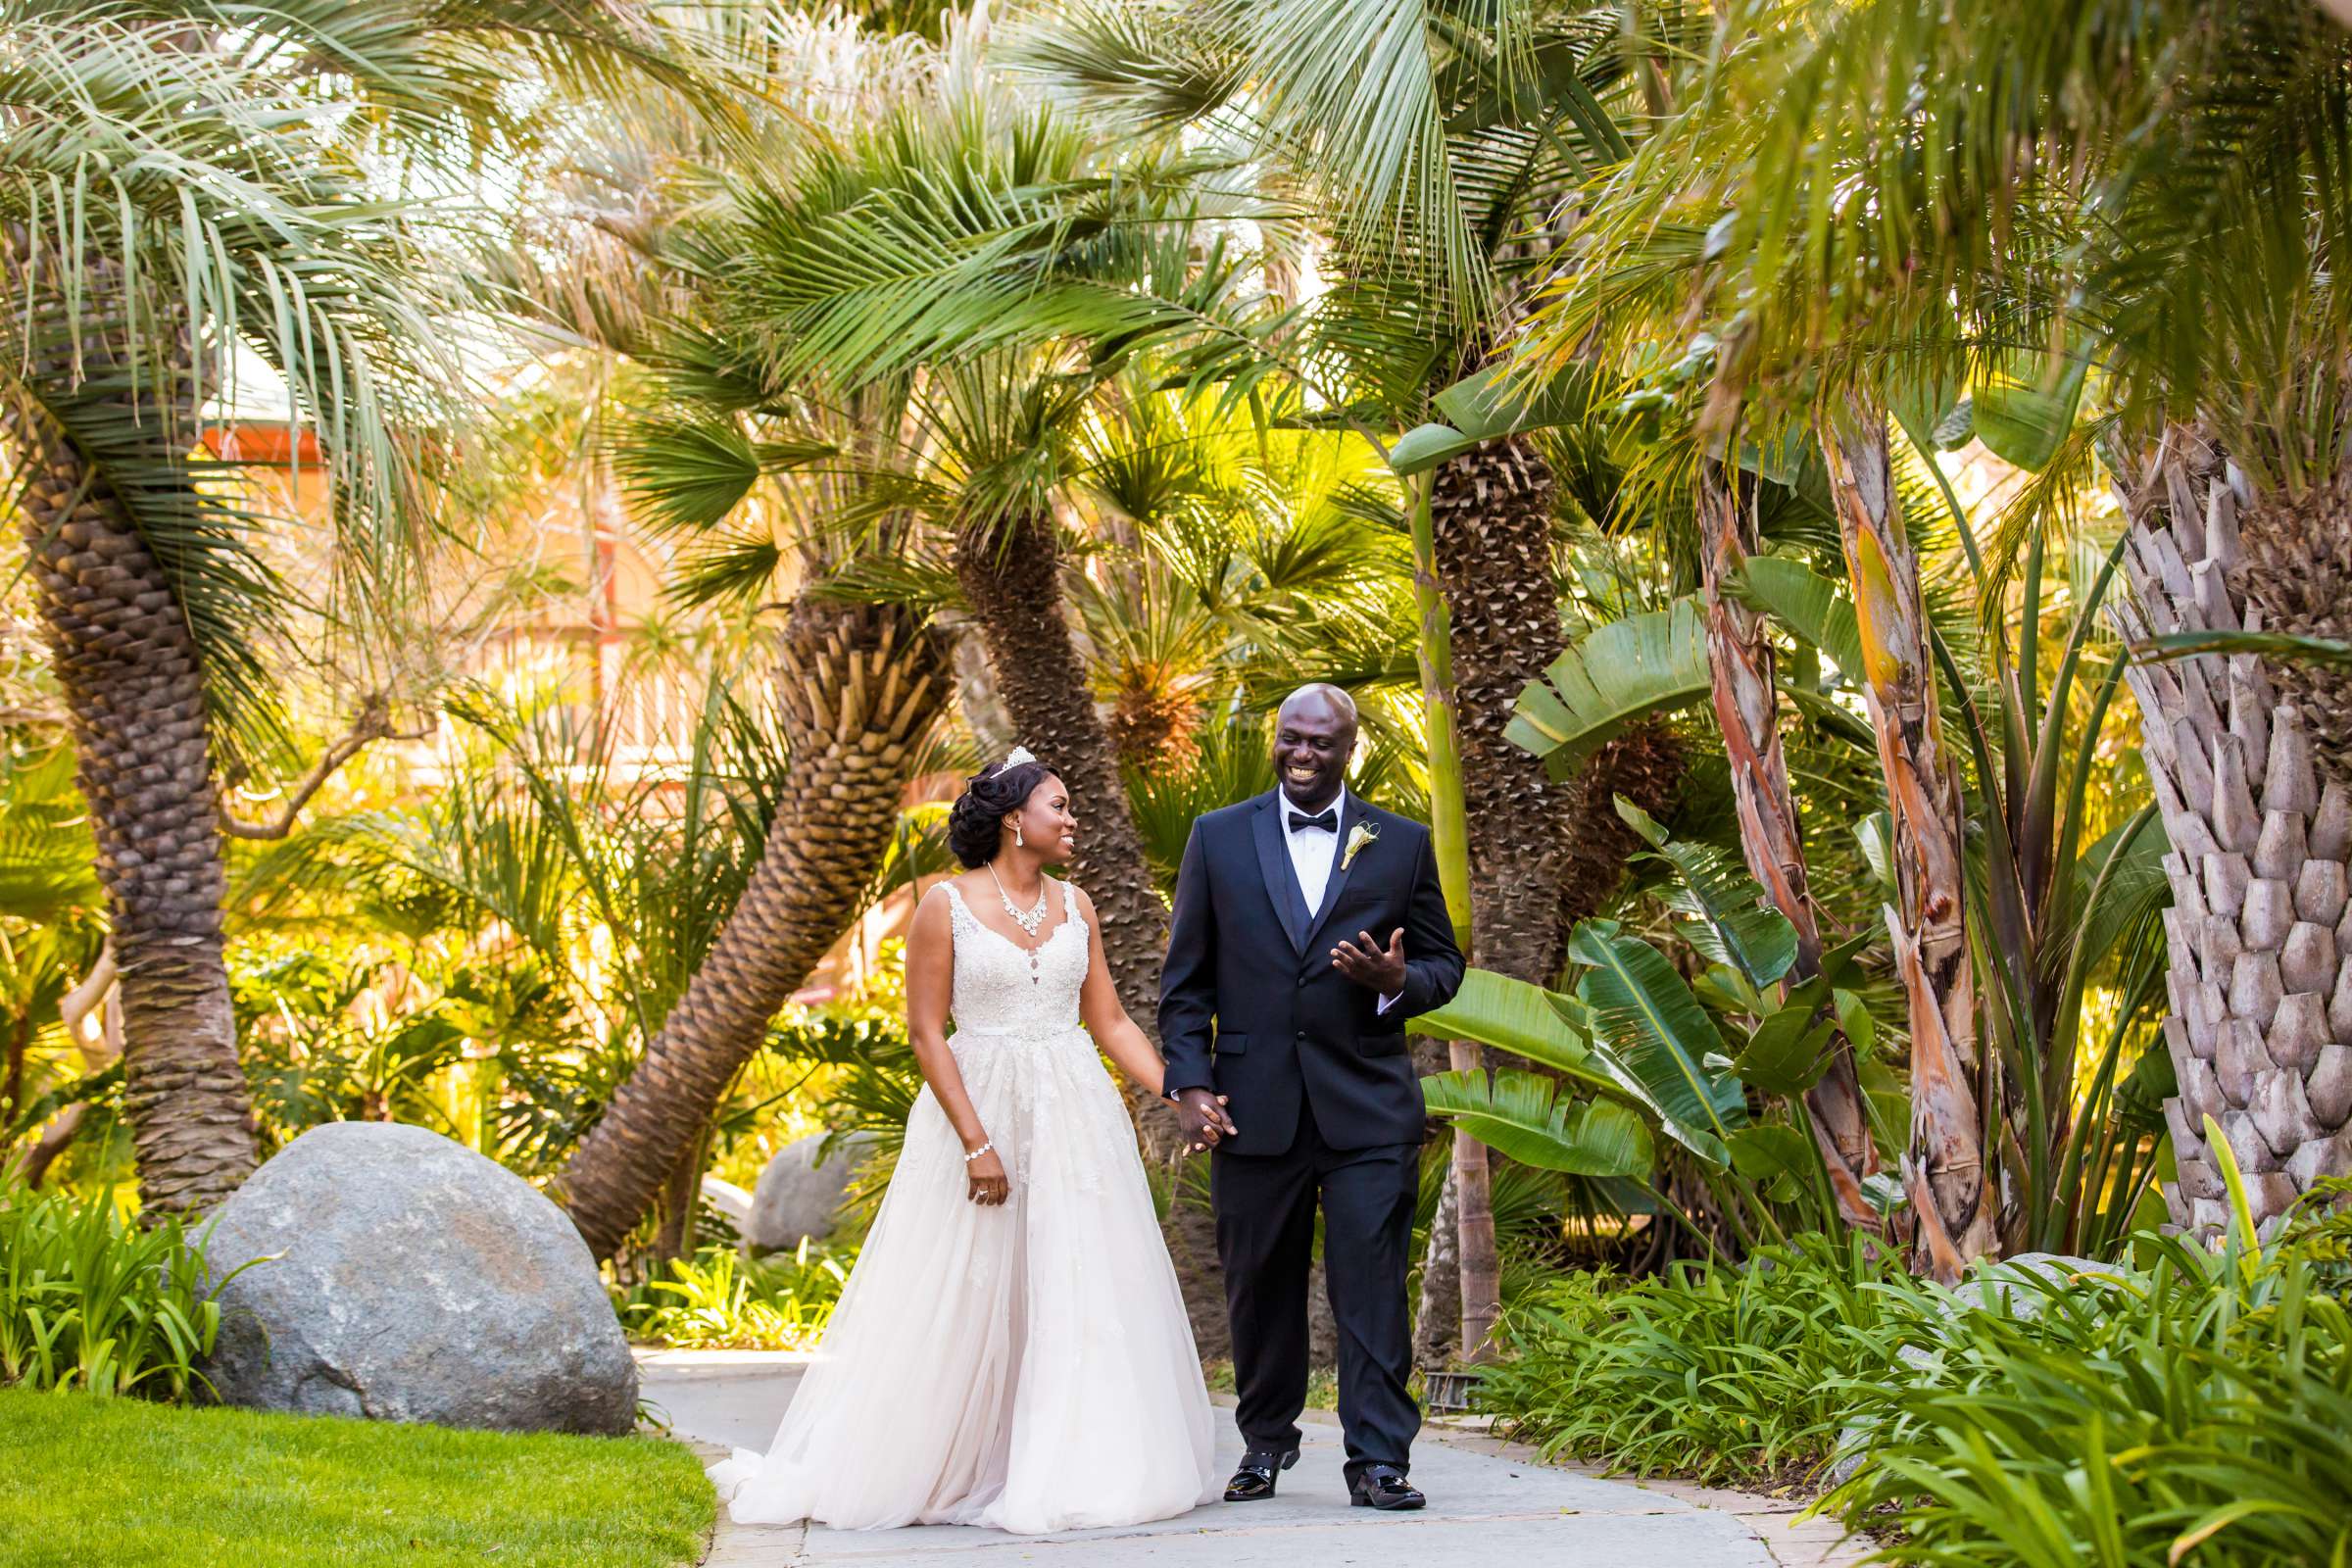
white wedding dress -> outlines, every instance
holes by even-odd
[[[1211,1413],[1192,1334],[1123,1102],[1078,1016],[1092,944],[1066,883],[1060,922],[1033,953],[980,922],[950,885],[954,952],[951,1049],[975,1107],[1011,1179],[1011,1197],[1000,1207],[969,1202],[962,1146],[927,1087],[910,1112],[903,1152],[872,1229],[816,1353],[765,1456],[742,1449],[710,1472],[737,1523],[815,1522],[847,1530],[963,1523],[1028,1534],[1132,1524],[1178,1515],[1220,1494]]]

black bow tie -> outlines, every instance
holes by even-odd
[[[1318,828],[1324,831],[1336,833],[1338,818],[1336,808],[1330,808],[1312,816],[1294,810],[1288,813],[1288,826],[1290,831],[1295,832],[1307,828]]]

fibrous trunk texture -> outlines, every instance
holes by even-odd
[[[2210,1236],[2228,1223],[2226,1187],[2203,1128],[2208,1116],[2220,1126],[2244,1176],[2255,1221],[2267,1230],[2322,1176],[2352,1173],[2352,913],[2347,911],[2347,858],[2352,856],[2352,790],[2333,766],[2318,767],[2305,710],[2282,697],[2258,656],[2215,654],[2165,662],[2136,658],[2128,674],[2142,714],[2143,758],[2167,831],[2173,906],[2166,914],[2171,1010],[2163,1025],[2180,1091],[2166,1105],[2179,1180],[2166,1194],[2176,1223]],[[2124,564],[2135,593],[2112,611],[2127,635],[2274,629],[2248,583],[2275,580],[2284,540],[2304,531],[2315,564],[2345,554],[2345,514],[2324,495],[2307,511],[2258,498],[2204,432],[2177,426],[2120,490],[2133,535]],[[2341,693],[2301,676],[2299,688],[2340,712]],[[2269,540],[2261,566],[2243,541],[2260,533]]]
[[[781,637],[775,686],[781,724],[790,751],[793,786],[781,798],[759,862],[697,972],[595,1127],[552,1184],[596,1256],[612,1256],[701,1137],[731,1081],[763,1042],[768,1022],[851,922],[890,842],[915,752],[951,691],[945,650],[934,633],[898,606],[834,606],[804,599],[795,604]]]
[[[1091,686],[1062,605],[1059,550],[1051,518],[1032,516],[996,529],[967,531],[957,542],[956,571],[988,655],[997,692],[1020,743],[1054,768],[1068,788],[1080,822],[1070,875],[1093,900],[1107,967],[1127,1015],[1156,1043],[1158,989],[1165,945],[1166,912],[1132,817],[1108,730],[1091,699]],[[1211,1220],[1204,1204],[1181,1197],[1162,1227],[1202,1357],[1215,1359],[1229,1350],[1229,1331]],[[1170,1169],[1185,1157],[1173,1110],[1141,1085],[1125,1086],[1146,1161]]]
[[[957,545],[956,571],[986,648],[1001,699],[1017,737],[1067,785],[1080,825],[1071,875],[1094,902],[1107,964],[1127,1014],[1149,1034],[1154,1033],[1167,915],[1131,816],[1109,733],[1090,695],[1092,688],[1062,607],[1058,547],[1051,519],[1032,516],[1007,527],[968,534]],[[1147,1138],[1163,1158],[1173,1152],[1174,1120],[1155,1097],[1144,1095]]]
[[[1774,652],[1762,613],[1740,600],[1733,589],[1757,542],[1752,517],[1740,502],[1735,478],[1710,460],[1702,462],[1695,509],[1700,536],[1713,706],[1725,741],[1744,860],[1773,905],[1797,932],[1797,959],[1790,979],[1799,982],[1819,972],[1821,938],[1779,730]],[[1882,1224],[1861,1184],[1878,1171],[1879,1161],[1850,1044],[1839,1031],[1825,1049],[1829,1065],[1803,1099],[1844,1223],[1876,1233]]]
[[[202,1211],[231,1193],[257,1165],[256,1138],[222,955],[222,899],[225,887],[202,659],[172,580],[131,522],[105,475],[30,410],[0,412],[25,484],[18,499],[45,633],[77,752],[79,782],[89,807],[120,973],[127,1113],[145,1210],[157,1215]],[[184,408],[174,415],[150,385],[141,389],[143,417],[155,423],[158,449],[192,438]],[[85,345],[81,397],[99,395],[105,353]]]
[[[1917,1225],[1914,1264],[1951,1284],[1970,1262],[1997,1250],[1997,1196],[1989,1179],[1980,1109],[1988,1092],[1977,1036],[1972,965],[1966,927],[1959,774],[1943,735],[1916,556],[1906,537],[1892,477],[1883,410],[1851,398],[1837,408],[1822,442],[1857,615],[1867,698],[1886,791],[1898,904],[1884,912],[1905,995],[1911,1037],[1912,1129],[1901,1171]]]
[[[1558,976],[1569,928],[1601,907],[1641,841],[1613,810],[1612,795],[1621,793],[1654,814],[1670,809],[1680,779],[1679,755],[1662,729],[1643,725],[1601,748],[1571,780],[1552,781],[1542,760],[1505,738],[1518,696],[1566,647],[1552,566],[1552,474],[1541,452],[1524,436],[1493,440],[1439,468],[1431,501],[1434,542],[1449,620],[1457,736],[1470,849],[1472,920],[1479,966],[1544,986]]]
[[[1553,781],[1541,760],[1509,741],[1505,733],[1518,696],[1565,648],[1552,566],[1553,477],[1541,452],[1525,437],[1501,437],[1439,468],[1431,495],[1432,536],[1447,619],[1456,738],[1467,830],[1474,956],[1478,965],[1536,985],[1556,980],[1570,927],[1598,908],[1620,878],[1637,840],[1612,808],[1620,791],[1653,812],[1668,809],[1679,778],[1679,759],[1664,731],[1649,727],[1611,742],[1571,780]],[[1498,1274],[1492,1221],[1489,1152],[1457,1132],[1446,1193],[1458,1232],[1446,1263],[1459,1281],[1460,1322],[1425,1322],[1419,1333],[1426,1353],[1448,1340],[1458,1344],[1466,1359],[1483,1358],[1498,1305]],[[1484,1066],[1484,1051],[1456,1043],[1448,1065],[1459,1072]]]
[[[1649,726],[1606,745],[1574,778],[1554,781],[1541,760],[1505,735],[1519,695],[1566,647],[1552,564],[1553,474],[1532,440],[1513,435],[1494,439],[1440,467],[1430,501],[1433,544],[1448,623],[1455,728],[1467,831],[1474,959],[1481,967],[1539,986],[1556,981],[1571,926],[1600,908],[1639,841],[1614,810],[1612,796],[1622,792],[1651,812],[1669,808],[1679,778],[1679,757],[1663,731]],[[1449,1263],[1460,1274],[1464,1320],[1457,1328],[1466,1358],[1484,1354],[1497,1293],[1486,1150],[1457,1133],[1447,1192],[1462,1232]],[[1483,1050],[1456,1044],[1449,1066],[1458,1071],[1484,1066]],[[1424,1324],[1425,1346],[1450,1337],[1448,1324]]]

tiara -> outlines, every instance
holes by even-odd
[[[1000,772],[1020,764],[1035,762],[1038,759],[1024,746],[1016,745],[998,766],[996,770]]]

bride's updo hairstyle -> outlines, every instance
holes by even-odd
[[[1019,810],[1039,785],[1054,772],[1045,762],[1031,760],[1008,764],[993,763],[971,777],[950,810],[947,841],[952,852],[965,867],[977,869],[995,858],[1001,845],[1004,819]]]

